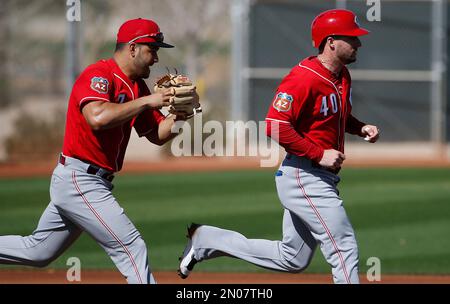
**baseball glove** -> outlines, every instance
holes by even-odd
[[[170,105],[168,109],[169,113],[176,115],[183,119],[188,119],[192,117],[196,114],[203,112],[199,101],[199,97],[196,91],[196,87],[188,77],[180,74],[172,74],[168,73],[159,79],[154,86],[154,91],[158,92],[164,89],[170,88],[172,91],[172,96],[170,99]]]

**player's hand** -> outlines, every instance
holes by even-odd
[[[333,149],[328,149],[330,150],[324,150],[323,156],[319,163],[319,165],[320,165],[327,168],[336,169],[340,168],[342,164],[345,159],[345,155],[341,152]]]
[[[380,134],[380,132],[379,128],[373,125],[366,125],[362,127],[361,132],[362,135],[366,137],[363,139],[371,143],[375,143],[379,138]]]
[[[170,99],[173,95],[172,91],[169,87],[169,89],[164,89],[158,92],[151,95],[147,96],[144,97],[144,101],[147,105],[150,108],[157,109],[161,109],[162,107],[169,106],[170,104]]]

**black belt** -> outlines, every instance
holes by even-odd
[[[89,166],[87,170],[85,171],[89,174],[91,174],[99,176],[104,179],[109,180],[107,181],[112,182],[114,178],[114,174],[110,172],[105,172],[101,174],[98,172],[103,169],[99,167],[94,165],[89,164]],[[66,157],[64,155],[60,154],[59,161],[60,164],[65,165],[66,161]],[[106,171],[104,168],[103,171]]]

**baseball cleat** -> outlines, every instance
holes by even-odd
[[[201,226],[201,225],[193,223],[186,229],[188,233],[186,237],[189,239],[187,244],[184,250],[182,255],[179,259],[180,263],[179,268],[177,272],[179,276],[183,279],[187,278],[197,262],[198,262],[194,257],[194,249],[192,245],[192,238],[197,228]]]

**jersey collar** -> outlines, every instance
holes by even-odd
[[[112,71],[122,78],[125,82],[132,87],[134,86],[135,82],[133,81],[125,74],[123,72],[120,68],[116,62],[113,58],[111,58],[107,60],[107,64],[112,68]]]
[[[339,76],[337,76],[329,70],[318,60],[317,56],[310,56],[301,62],[301,64],[313,69],[321,75],[325,77],[333,82],[340,82],[344,73],[344,70],[347,68],[345,67],[344,66]]]

